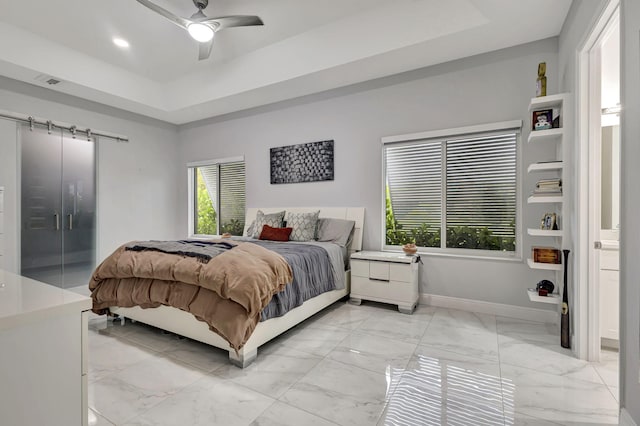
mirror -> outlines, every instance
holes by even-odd
[[[601,167],[601,230],[618,230],[620,217],[619,211],[620,203],[620,128],[619,124],[602,126]]]

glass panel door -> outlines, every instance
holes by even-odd
[[[22,275],[62,287],[62,215],[61,190],[62,168],[62,131],[54,131],[50,134],[45,130],[37,128],[30,130],[28,126],[21,126],[21,271]]]
[[[64,288],[87,286],[95,265],[96,215],[95,155],[95,142],[81,137],[74,139],[65,135],[62,142],[62,191],[63,213],[63,264]]]

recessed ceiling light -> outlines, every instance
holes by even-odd
[[[128,41],[125,40],[120,38],[113,38],[113,43],[117,46],[123,48],[127,48],[130,46]]]

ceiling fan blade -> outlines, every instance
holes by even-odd
[[[199,44],[199,61],[208,59],[211,53],[214,41],[214,39],[213,39],[208,42],[197,43]]]
[[[165,9],[147,0],[135,0],[139,3],[157,13],[184,29],[188,28],[187,27],[192,21],[177,16]]]
[[[200,21],[201,23],[206,24],[212,25],[216,31],[231,27],[250,26],[264,25],[264,24],[260,17],[256,16],[244,15],[235,15],[233,16],[229,16],[210,18]]]

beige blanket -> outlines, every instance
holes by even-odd
[[[238,350],[245,344],[258,323],[262,309],[268,304],[274,294],[282,290],[286,284],[292,281],[291,268],[279,254],[248,242],[235,242],[235,247],[213,258],[207,263],[201,263],[197,258],[154,251],[135,251],[125,250],[126,244],[120,247],[97,267],[89,285],[92,295],[94,313],[105,314],[110,306],[127,307],[137,306],[148,308],[164,305],[172,306],[191,313],[198,319],[207,323],[212,330],[227,340],[232,348]]]

